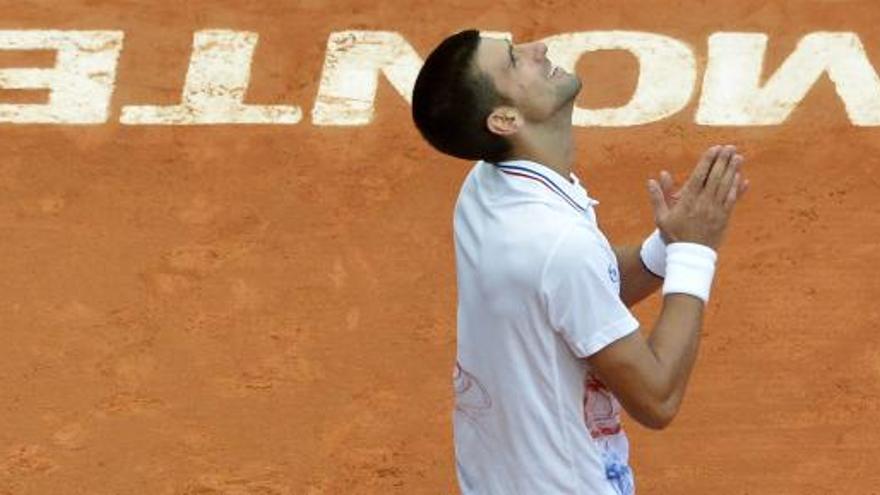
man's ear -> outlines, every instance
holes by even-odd
[[[504,136],[509,136],[516,133],[520,128],[522,124],[522,118],[519,113],[515,108],[507,106],[502,106],[494,109],[487,118],[486,123],[489,130],[496,134]]]

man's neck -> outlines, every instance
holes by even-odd
[[[512,158],[534,161],[555,171],[566,181],[571,182],[570,175],[574,160],[575,147],[572,135],[571,112],[562,111],[554,119],[532,129],[527,139],[517,144]]]

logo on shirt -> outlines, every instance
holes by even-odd
[[[457,362],[453,372],[453,378],[455,397],[455,409],[471,420],[475,420],[492,408],[492,400],[486,389],[474,375],[465,369]]]
[[[585,378],[584,389],[584,419],[591,435],[594,438],[618,434],[622,429],[619,416],[622,407],[617,400],[601,381],[588,371]]]
[[[619,272],[616,263],[610,263],[608,268],[608,272],[610,279],[613,283],[617,284],[619,280]]]

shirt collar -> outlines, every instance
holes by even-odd
[[[565,179],[561,174],[546,166],[530,160],[519,159],[492,163],[496,169],[508,175],[534,180],[543,183],[546,188],[570,204],[578,211],[586,211],[588,207],[599,204],[597,200],[591,198],[574,173],[570,172],[571,181]]]

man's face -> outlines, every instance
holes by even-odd
[[[505,40],[482,37],[476,56],[477,66],[493,80],[497,90],[512,101],[514,106],[527,122],[542,122],[556,114],[561,108],[571,105],[583,85],[578,77],[553,64],[546,56],[547,46],[541,42],[514,44]]]

